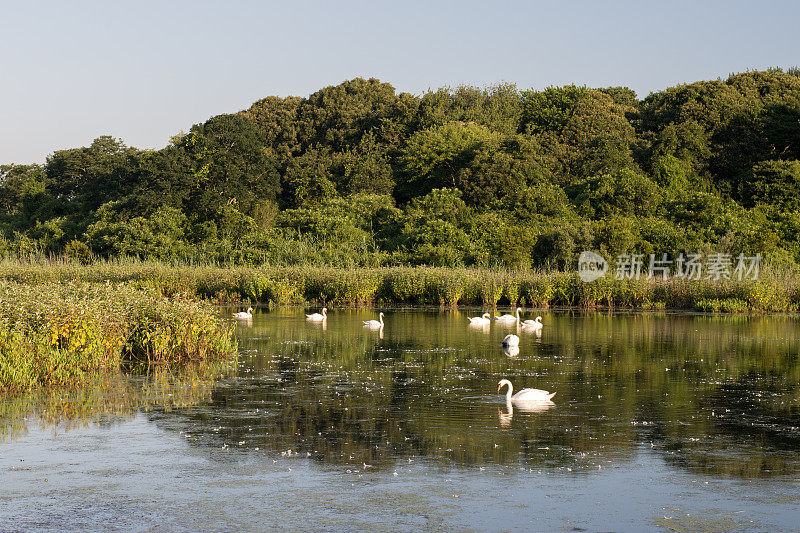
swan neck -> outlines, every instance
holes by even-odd
[[[504,380],[501,385],[502,388],[502,386],[506,386],[508,387],[506,395],[505,395],[507,404],[508,403],[510,403],[512,395],[513,390],[513,386],[510,381],[506,380]]]

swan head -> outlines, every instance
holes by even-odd
[[[498,388],[497,390],[499,393],[503,386],[509,386],[509,389],[511,389],[512,385],[510,381],[506,379],[501,379],[498,384]]]
[[[247,312],[247,313],[251,313],[253,312],[253,308],[252,307],[248,307]]]
[[[487,312],[482,315],[482,318],[487,319],[491,318],[491,317],[490,313]]]
[[[322,314],[325,315],[327,314],[327,309],[328,308],[324,307],[322,309]]]

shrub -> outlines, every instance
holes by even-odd
[[[124,284],[74,282],[27,285],[0,280],[0,290],[5,296],[0,302],[0,390],[27,390],[42,385],[79,385],[92,375],[120,370],[122,363],[164,363],[181,365],[224,359],[236,351],[231,328],[223,326],[217,318],[215,310],[207,304],[182,298],[166,298],[156,291]]]

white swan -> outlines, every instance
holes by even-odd
[[[535,320],[526,320],[522,322],[522,327],[526,328],[535,329],[541,329],[543,325],[541,316],[537,316]]]
[[[468,317],[470,324],[475,325],[482,325],[490,323],[490,317],[491,317],[490,313],[486,312],[482,316],[478,317]]]
[[[471,323],[467,326],[469,330],[474,331],[479,331],[484,334],[490,334],[490,327],[491,321],[487,321],[484,323]]]
[[[384,313],[380,312],[379,316],[380,320],[375,320],[363,321],[364,327],[372,328],[374,329],[379,328],[383,328],[384,324]]]
[[[504,337],[502,344],[505,347],[519,347],[519,340],[520,340],[518,336],[514,334],[509,334]]]
[[[252,313],[253,309],[254,308],[250,307],[246,311],[234,313],[233,316],[236,319],[240,319],[244,320],[251,319],[252,317]]]
[[[321,315],[320,313],[308,314],[306,315],[307,319],[307,320],[314,321],[321,321],[326,320],[327,316],[327,308],[323,307]]]
[[[506,395],[506,402],[513,402],[517,404],[534,403],[542,403],[551,402],[551,398],[557,393],[538,389],[525,388],[512,395],[513,391],[513,386],[510,381],[506,379],[502,379],[498,384],[498,393],[507,384],[508,388]]]
[[[514,357],[520,354],[520,350],[519,346],[503,346],[503,350],[504,354],[510,357]]]
[[[522,309],[518,307],[516,310],[516,315],[506,314],[499,316],[495,316],[494,319],[495,321],[506,322],[519,322],[520,318],[519,315]]]

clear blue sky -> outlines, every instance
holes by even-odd
[[[675,84],[726,76],[735,71],[800,65],[800,1],[570,1],[556,2],[394,1],[219,1],[12,1],[0,0],[0,163],[42,162],[54,150],[88,145],[97,136],[109,134],[139,148],[161,148],[175,134],[220,113],[235,112],[268,95],[304,95],[354,77],[376,77],[402,91],[420,94],[428,89],[463,84],[483,86],[509,81],[524,89],[576,83],[593,87],[627,85],[642,97]]]

